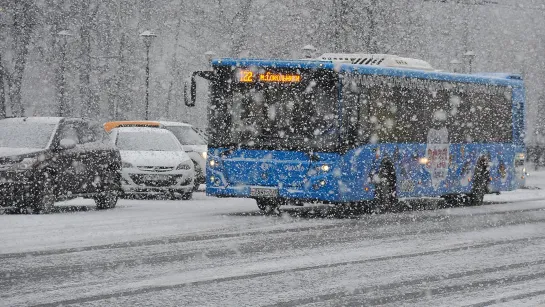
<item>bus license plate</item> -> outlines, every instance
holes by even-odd
[[[279,196],[278,195],[278,189],[274,188],[251,188],[250,191],[250,196],[257,197],[265,197],[270,198]]]

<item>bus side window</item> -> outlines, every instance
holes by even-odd
[[[451,128],[456,131],[455,136],[455,143],[469,143],[473,142],[473,135],[474,137],[473,129],[474,125],[472,115],[472,102],[471,98],[467,93],[460,91],[453,91],[451,94],[451,99],[458,100],[459,104],[456,114],[454,117],[454,122],[460,124]]]
[[[427,133],[427,128],[428,118],[431,111],[430,109],[428,95],[426,91],[418,88],[400,88],[395,92],[398,92],[398,96],[396,100],[398,108],[402,111],[397,113],[397,142],[404,143],[420,143],[424,142],[424,137]]]
[[[370,106],[369,89],[362,84],[361,83],[362,92],[358,100],[358,107],[356,110],[357,119],[356,124],[357,139],[356,139],[358,143],[367,143],[371,135],[369,117],[370,119]]]
[[[344,148],[351,148],[366,143],[368,136],[368,122],[367,91],[362,82],[349,76],[346,76],[343,83],[342,99],[343,99],[343,130],[342,134],[343,144]]]
[[[395,102],[395,89],[384,83],[370,88],[369,101],[369,127],[371,131],[370,142],[373,143],[391,143],[397,141],[395,128],[395,124],[397,109]]]
[[[491,113],[492,117],[490,125],[494,125],[498,128],[491,130],[495,132],[494,139],[498,142],[511,142],[513,138],[513,133],[514,125],[513,127],[512,106],[512,99],[510,93],[506,94],[503,90],[501,93],[495,93],[489,96],[489,104],[491,107]]]
[[[451,96],[451,102],[453,98],[459,97],[460,102],[455,119],[450,125],[455,132],[456,136],[453,141],[460,143],[485,143],[508,142],[512,141],[511,99],[506,98],[505,95],[494,93],[492,89],[483,88],[475,88],[469,91],[454,93]]]

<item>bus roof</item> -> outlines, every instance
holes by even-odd
[[[246,67],[250,66],[280,68],[323,69],[334,70],[340,72],[356,72],[362,74],[425,79],[455,82],[477,83],[510,86],[522,86],[522,79],[521,75],[502,73],[490,73],[464,74],[440,71],[427,71],[415,69],[400,68],[373,66],[361,64],[355,64],[311,59],[307,60],[267,59],[259,59],[243,58],[239,59],[233,58],[221,58],[212,60],[212,66],[223,66]]]

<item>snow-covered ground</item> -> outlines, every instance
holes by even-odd
[[[260,215],[254,201],[246,199],[216,199],[197,193],[192,201],[121,200],[115,210],[95,211],[92,201],[80,199],[58,204],[65,207],[90,208],[73,212],[61,212],[48,215],[0,215],[0,306],[55,306],[59,305],[108,306],[330,306],[346,305],[425,306],[537,306],[545,302],[545,172],[538,172],[528,177],[528,187],[542,187],[486,196],[485,206],[415,211],[377,215],[328,214],[333,209],[328,206],[290,207],[279,216]]]

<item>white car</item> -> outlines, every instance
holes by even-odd
[[[194,185],[194,166],[192,161],[174,134],[168,130],[146,127],[121,127],[113,129],[110,134],[111,140],[120,151],[122,163],[122,187],[125,195],[129,196],[142,194],[153,195],[164,195],[172,199],[191,199]]]
[[[206,164],[207,152],[207,143],[199,133],[195,129],[192,125],[184,123],[176,122],[158,121],[162,128],[166,129],[174,133],[174,134],[183,146],[184,149],[192,160],[193,160],[195,168],[195,181],[196,185],[205,183]]]
[[[207,152],[207,142],[198,130],[191,125],[186,123],[165,121],[150,121],[134,120],[132,121],[114,121],[105,123],[104,128],[106,132],[111,133],[112,129],[120,127],[154,127],[166,129],[174,133],[174,134],[183,146],[184,150],[190,157],[194,163],[195,173],[195,188],[197,189],[199,185],[205,183],[206,164]]]

